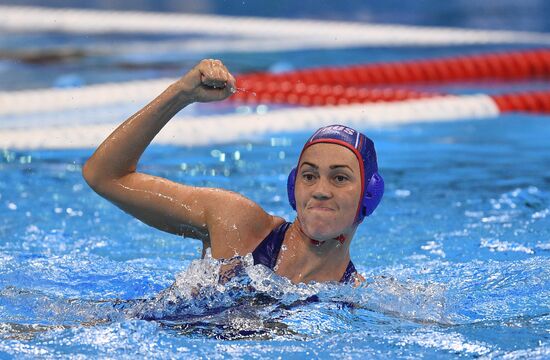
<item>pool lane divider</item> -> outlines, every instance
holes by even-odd
[[[30,114],[60,111],[93,107],[105,107],[111,105],[133,103],[140,104],[155,97],[177,79],[166,79],[162,79],[91,85],[78,88],[66,88],[27,90],[7,92],[0,92],[0,116],[19,116]],[[320,86],[315,85],[293,84],[286,82],[272,82],[264,83],[260,81],[234,94],[228,101],[240,105],[276,104],[308,106],[337,105],[342,104],[398,101],[439,96],[443,94],[385,87],[379,87],[372,89],[324,85]]]
[[[337,105],[357,103],[384,102],[402,101],[408,99],[417,99],[438,96],[442,95],[434,92],[424,92],[405,89],[385,88],[377,88],[369,89],[357,87],[346,87],[339,85],[322,85],[298,83],[293,84],[288,81],[279,82],[275,81],[264,82],[259,81],[248,84],[244,87],[237,89],[244,89],[234,94],[229,100],[236,103],[241,103],[250,105],[267,104],[278,104],[308,106]]]
[[[444,46],[478,44],[513,44],[550,45],[550,35],[545,33],[514,31],[503,31],[392,25],[377,25],[358,22],[348,22],[250,17],[234,17],[194,14],[78,9],[22,6],[0,6],[0,29],[13,32],[47,32],[93,34],[133,33],[138,34],[186,34],[190,35],[236,37],[257,39],[258,48],[266,49],[261,44],[267,42],[272,50],[351,47],[356,46]],[[217,51],[210,47],[203,50]]]
[[[238,86],[245,88],[253,87],[260,83],[282,83],[316,85],[360,86],[375,85],[396,85],[422,83],[443,83],[492,80],[510,81],[514,80],[539,78],[544,79],[550,78],[550,49],[539,49],[535,50],[513,51],[442,58],[355,65],[340,67],[326,67],[312,68],[276,74],[272,73],[259,73],[242,75],[238,79]]]
[[[399,86],[417,84],[440,84],[473,81],[512,81],[524,79],[550,79],[550,49],[539,49],[432,59],[389,63],[356,65],[341,67],[324,67],[287,72],[278,74],[268,73],[245,74],[238,77],[237,88],[246,90],[236,94],[230,100],[249,104],[268,103],[298,105],[304,106],[396,101],[441,96],[442,94],[392,88],[378,89],[364,88],[375,86]],[[544,91],[540,94],[530,93],[526,95],[496,97],[501,104],[521,101],[523,107],[506,106],[516,111],[522,110],[537,112],[548,112],[546,104],[540,102],[547,101]]]
[[[37,113],[52,112],[93,107],[102,107],[113,104],[138,103],[153,99],[178,78],[162,78],[153,80],[133,81],[121,83],[110,83],[89,85],[84,87],[68,88],[38,89],[4,92],[0,92],[0,115],[20,115]]]
[[[493,117],[505,112],[516,111],[550,113],[550,91],[543,91],[493,95],[459,96],[436,94],[394,88],[376,89],[359,87],[382,83],[389,85],[420,82],[443,82],[486,79],[515,80],[522,78],[549,78],[549,50],[536,50],[499,54],[480,55],[451,59],[438,59],[388,64],[370,64],[347,68],[331,68],[311,69],[281,74],[259,74],[243,75],[238,78],[238,85],[246,90],[236,94],[233,101],[249,104],[270,103],[312,106],[308,108],[276,110],[261,114],[212,116],[188,119],[178,116],[181,121],[170,122],[178,129],[158,138],[161,143],[181,145],[199,145],[239,141],[268,132],[304,130],[335,122],[357,123],[357,126],[382,126],[411,122]],[[122,119],[108,105],[122,107],[150,100],[176,79],[158,79],[158,80],[96,85],[72,89],[29,90],[0,94],[0,115],[5,118],[0,124],[0,146],[6,148],[59,148],[96,146]],[[68,126],[66,121],[39,121],[48,118],[66,116],[76,123]],[[25,128],[33,117],[39,120],[32,126]],[[89,125],[82,122],[85,117],[93,119]],[[65,113],[74,110],[73,114]]]
[[[322,126],[334,123],[344,123],[358,128],[373,127],[386,127],[409,123],[453,121],[461,119],[485,119],[498,117],[501,113],[519,110],[530,110],[543,108],[549,111],[550,92],[538,92],[492,96],[482,95],[446,96],[385,103],[378,103],[290,108],[270,111],[264,113],[236,114],[187,118],[179,114],[159,133],[153,142],[159,144],[183,146],[199,146],[258,140],[266,134],[285,132],[309,131]],[[113,122],[106,124],[65,124],[57,126],[44,126],[22,129],[0,129],[0,148],[14,150],[86,148],[95,148],[117,127],[121,120],[112,118]]]
[[[512,112],[526,112],[546,114],[550,114],[550,91],[533,91],[531,92],[526,92],[492,95],[491,98],[495,103],[501,113]]]
[[[412,84],[426,84],[489,80],[506,81],[513,81],[521,79],[550,79],[550,49],[535,50],[482,54],[457,57],[387,63],[357,65],[345,67],[327,67],[302,70],[277,74],[266,73],[244,74],[237,77],[237,87],[244,90],[236,93],[230,100],[238,103],[253,104],[263,103],[311,106],[394,101],[432,97],[443,95],[394,87]],[[112,104],[144,101],[152,98],[177,79],[173,78],[93,85],[80,88],[33,90],[0,93],[0,115],[16,115],[49,111],[57,111]]]

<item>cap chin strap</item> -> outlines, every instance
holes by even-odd
[[[337,237],[332,239],[337,241],[341,244],[339,245],[343,245],[346,239],[344,235],[342,234]],[[324,242],[316,240],[308,237],[311,243],[316,246],[319,246]]]
[[[338,241],[339,241],[339,242],[342,246],[346,240],[346,237],[342,234],[341,234],[336,238],[334,239]]]
[[[323,241],[316,240],[306,235],[301,226],[301,223],[298,218],[298,228],[301,233],[309,239],[312,244],[316,246],[320,246],[323,242]],[[344,244],[346,240],[346,236],[343,234],[341,234],[336,237],[331,239],[338,241],[340,245],[343,245]]]

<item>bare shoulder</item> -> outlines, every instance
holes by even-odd
[[[271,230],[285,221],[283,218],[269,214],[257,203],[241,194],[226,190],[216,189],[206,189],[201,190],[212,194],[204,197],[209,199],[207,218],[210,245],[212,249],[212,255],[217,258],[228,258],[238,255],[244,255],[254,250],[257,245],[271,232]]]

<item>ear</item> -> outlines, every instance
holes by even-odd
[[[374,173],[368,183],[363,200],[363,216],[368,216],[372,214],[380,202],[382,198],[384,191],[384,181],[380,174]]]
[[[289,202],[291,206],[295,211],[296,209],[295,190],[296,172],[297,172],[296,168],[293,168],[290,173],[287,180],[287,193]]]

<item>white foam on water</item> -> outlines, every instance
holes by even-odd
[[[247,305],[253,302],[249,299],[265,296],[272,300],[267,302],[276,308],[282,305],[293,307],[299,304],[330,303],[347,303],[353,306],[367,309],[421,322],[438,323],[448,323],[445,313],[445,300],[444,295],[445,287],[439,284],[422,284],[411,281],[403,282],[391,277],[380,276],[371,278],[358,288],[336,283],[324,283],[292,284],[289,279],[280,276],[262,265],[253,265],[252,255],[221,261],[212,258],[208,250],[205,258],[194,260],[189,267],[177,275],[174,284],[153,298],[139,305],[128,312],[128,317],[175,321],[192,317],[203,316],[213,309],[228,309],[232,307],[242,308],[243,299]],[[254,308],[251,312],[259,312]],[[302,326],[295,322],[296,327]]]

